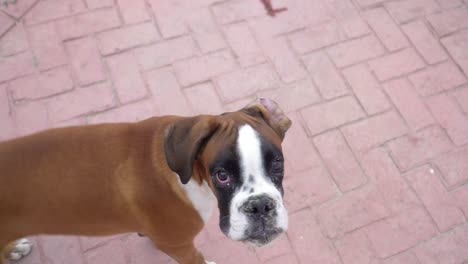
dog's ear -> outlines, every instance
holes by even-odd
[[[248,105],[241,110],[249,115],[263,118],[282,140],[284,139],[286,131],[291,127],[292,122],[285,114],[276,102],[272,100],[265,98],[261,98]]]
[[[166,160],[171,170],[178,174],[182,183],[185,184],[189,181],[192,175],[193,165],[194,162],[203,149],[206,144],[216,131],[220,124],[215,116],[199,116],[195,117],[184,118],[175,122],[165,131],[164,148]]]

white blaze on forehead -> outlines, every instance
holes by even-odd
[[[238,140],[237,145],[240,156],[241,167],[241,171],[242,177],[245,177],[244,182],[250,174],[255,177],[256,175],[261,176],[264,174],[263,170],[263,160],[261,150],[261,143],[255,131],[251,126],[247,125],[243,125],[239,130],[238,135]]]

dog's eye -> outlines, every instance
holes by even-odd
[[[283,162],[283,157],[281,156],[276,156],[274,160],[276,161],[274,162]]]
[[[231,180],[229,173],[225,170],[220,170],[215,173],[216,178],[219,183],[224,184],[229,183]]]
[[[272,163],[272,171],[275,173],[283,173],[283,157],[281,156],[277,156]]]

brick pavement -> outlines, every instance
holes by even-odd
[[[52,127],[118,121],[136,121],[153,115],[215,113],[237,109],[257,96],[267,96],[278,101],[289,114],[294,123],[284,143],[287,166],[285,199],[290,212],[290,230],[269,248],[253,249],[226,239],[217,228],[216,214],[196,242],[207,258],[222,263],[255,263],[426,264],[430,263],[457,264],[468,262],[468,0],[273,0],[274,7],[288,7],[287,11],[270,18],[259,0],[18,0],[17,5],[0,8],[0,139],[7,139]],[[36,236],[33,254],[18,263],[25,264],[172,263],[170,259],[152,247],[149,241],[134,234],[125,234],[104,238]]]

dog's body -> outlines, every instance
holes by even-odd
[[[291,123],[273,102],[265,100],[242,110],[217,116],[179,117],[174,116],[156,117],[137,123],[108,124],[55,129],[0,143],[0,249],[6,247],[9,242],[28,235],[41,234],[108,235],[127,232],[141,232],[150,238],[157,247],[181,263],[200,264],[205,262],[204,257],[194,247],[193,240],[209,217],[216,198],[220,209],[220,225],[223,232],[230,238],[260,245],[266,244],[287,228],[287,216],[282,201],[282,166],[281,141]],[[5,254],[14,258],[15,248],[25,245],[17,242],[7,248]]]

